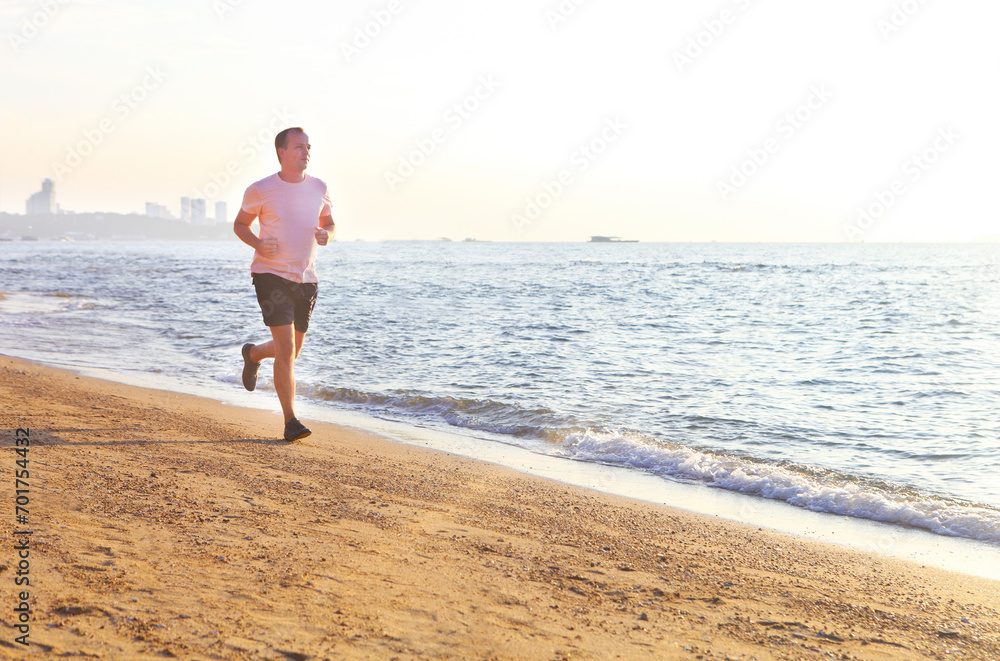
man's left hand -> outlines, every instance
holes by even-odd
[[[318,245],[323,246],[327,245],[329,241],[329,232],[320,226],[315,233],[315,238]]]

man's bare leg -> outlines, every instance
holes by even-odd
[[[272,340],[262,344],[253,346],[249,352],[251,361],[259,362],[267,358],[274,358],[273,377],[273,384],[281,405],[286,424],[296,417],[294,411],[295,382],[294,371],[294,363],[301,351],[304,341],[305,333],[294,330],[294,325],[270,326]]]
[[[275,358],[274,344],[273,340],[257,345],[253,345],[251,352],[251,359],[257,362],[267,358]],[[297,331],[295,331],[295,358],[297,359],[302,349],[304,342],[305,333]]]

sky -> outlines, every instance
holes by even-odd
[[[210,217],[216,201],[225,201],[233,218],[248,184],[278,171],[272,137],[287,125],[306,128],[313,150],[309,173],[326,181],[332,193],[339,240],[468,238],[504,241],[580,241],[599,234],[649,241],[966,241],[1000,233],[996,199],[1000,126],[1000,43],[995,36],[1000,4],[992,0],[842,0],[833,4],[789,0],[508,0],[488,3],[453,0],[387,0],[323,3],[292,0],[0,0],[0,212],[25,213],[25,199],[51,177],[63,211],[144,212],[147,201],[162,204],[179,216],[181,196],[207,198]]]

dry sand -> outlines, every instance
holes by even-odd
[[[180,394],[121,386],[0,356],[0,415],[4,511],[0,560],[1,658],[182,659],[902,659],[1000,659],[1000,583],[849,551],[748,526],[566,486],[476,461],[399,443],[350,428],[315,423],[313,436],[290,445],[276,439],[281,419],[271,412],[242,409]],[[15,644],[16,570],[14,503],[15,429],[30,428],[30,648]]]

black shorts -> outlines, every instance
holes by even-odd
[[[268,327],[294,324],[295,330],[303,333],[307,332],[313,308],[317,299],[318,287],[317,283],[296,283],[271,273],[253,274],[253,281],[259,305],[261,309],[264,323]]]

